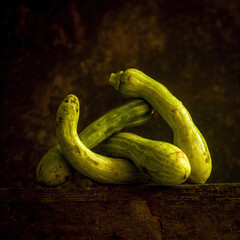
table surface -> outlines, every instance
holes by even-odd
[[[222,184],[184,184],[176,186],[166,187],[168,186],[160,186],[153,184],[134,186],[98,186],[82,188],[9,188],[0,188],[0,202],[36,202],[40,203],[61,202],[68,202],[75,201],[79,202],[90,201],[111,201],[119,199],[124,200],[132,200],[141,199],[150,200],[161,197],[167,200],[174,199],[174,200],[205,199],[213,198],[220,199],[224,198],[231,199],[240,198],[240,183],[224,183]]]
[[[55,188],[38,188],[34,189],[28,188],[15,189],[7,188],[0,189],[0,239],[232,239],[239,239],[240,235],[240,183],[225,184],[183,185],[170,187],[150,186],[101,186],[83,189],[79,188],[69,189]]]

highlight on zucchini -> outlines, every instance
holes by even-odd
[[[144,138],[132,133],[125,132],[121,132],[115,134],[96,147],[97,152],[113,157],[121,157],[126,158],[132,160],[137,167],[144,173],[149,176],[152,181],[160,185],[167,186],[171,186],[180,184],[186,181],[189,176],[191,171],[191,167],[188,159],[184,152],[180,149],[174,145],[166,142],[152,140]]]
[[[149,120],[153,112],[152,108],[145,100],[139,99],[133,99],[124,104],[113,109],[108,112],[87,126],[84,130],[80,132],[79,137],[84,145],[90,149],[91,149],[109,137],[113,134],[125,128],[138,126],[143,124]],[[46,153],[44,155],[38,164],[36,172],[37,180],[41,185],[48,187],[56,187],[68,181],[71,176],[75,171],[68,163],[62,153],[60,146],[56,144],[56,146],[52,148]]]
[[[75,170],[79,172],[83,175],[99,183],[108,184],[128,184],[145,183],[150,181],[148,177],[139,170],[132,162],[122,158],[114,158],[103,156],[99,154],[93,152],[83,144],[77,133],[77,127],[79,116],[79,103],[78,98],[74,95],[70,94],[63,100],[58,109],[56,119],[56,132],[59,144],[61,148],[63,154],[68,162]]]
[[[191,173],[188,179],[189,182],[194,183],[204,183],[210,176],[212,168],[212,161],[207,144],[203,136],[194,123],[189,113],[182,103],[175,97],[171,93],[166,87],[159,82],[151,78],[139,70],[130,68],[125,71],[120,71],[116,73],[112,73],[110,77],[109,82],[115,89],[125,96],[137,98],[142,98],[152,105],[155,110],[163,117],[172,129],[174,134],[174,144],[184,151],[190,161],[191,167]]]

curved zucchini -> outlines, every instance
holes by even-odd
[[[121,132],[122,133],[117,133],[112,136],[96,147],[96,150],[101,152],[103,154],[114,157],[121,157],[126,158],[132,160],[137,167],[143,172],[149,176],[151,180],[161,185],[167,186],[171,186],[180,184],[184,182],[189,176],[191,171],[191,167],[188,159],[184,152],[180,149],[174,145],[166,142],[150,140],[139,136],[133,133]]]
[[[119,131],[124,128],[137,126],[142,124],[149,120],[152,113],[152,109],[150,105],[143,100],[139,99],[134,99],[122,105],[111,110],[98,119],[93,122],[82,131],[79,136],[84,145],[90,149],[91,149],[109,137],[113,134]],[[54,187],[61,185],[67,181],[74,171],[72,167],[68,163],[62,153],[60,146],[56,144],[56,146],[52,148],[43,156],[38,165],[36,173],[38,182],[43,186]]]
[[[211,173],[212,165],[211,157],[206,142],[204,138],[194,123],[188,111],[178,99],[171,94],[167,88],[160,83],[149,77],[142,72],[136,69],[128,69],[125,71],[121,71],[115,74],[111,74],[109,82],[119,92],[128,97],[137,97],[142,98],[149,102],[160,114],[166,121],[172,129],[174,134],[174,144],[185,152],[191,164],[191,173],[188,179],[189,182],[194,183],[203,183],[207,180]]]
[[[142,183],[150,180],[131,162],[125,159],[119,158],[112,158],[104,156],[98,154],[93,152],[84,145],[80,139],[77,133],[77,127],[79,116],[79,102],[77,96],[70,94],[63,100],[58,109],[56,119],[56,132],[59,144],[61,148],[62,152],[69,163],[75,170],[79,172],[83,175],[97,182],[105,184],[125,184]]]
[[[36,173],[37,180],[39,184],[45,187],[56,187],[68,181],[74,172],[74,170],[68,163],[62,153],[61,149],[59,145],[56,145],[56,146],[52,148],[46,153],[44,155],[37,166]]]

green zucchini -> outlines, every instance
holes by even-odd
[[[114,133],[118,132],[124,128],[137,126],[142,124],[149,120],[151,116],[152,112],[152,108],[146,101],[139,99],[135,99],[126,103],[111,110],[98,119],[93,122],[82,131],[79,136],[84,145],[90,149],[91,149],[110,136]],[[66,182],[70,177],[73,174],[74,170],[68,163],[62,153],[60,146],[56,144],[56,146],[52,148],[43,156],[38,165],[36,173],[38,182],[43,186],[54,187],[58,186]]]
[[[83,175],[99,183],[108,184],[124,184],[143,183],[149,181],[149,178],[142,173],[133,163],[125,159],[121,158],[112,158],[101,155],[93,152],[83,144],[79,137],[77,133],[77,127],[79,116],[79,103],[78,98],[74,95],[70,94],[63,100],[58,109],[56,119],[56,130],[57,138],[63,154],[68,162],[75,170],[79,172]]]
[[[111,74],[109,82],[114,88],[125,96],[129,97],[142,98],[151,104],[155,110],[157,110],[166,121],[172,129],[174,134],[174,144],[184,151],[190,161],[191,167],[191,173],[188,179],[189,182],[194,183],[204,183],[210,176],[212,168],[212,161],[206,141],[194,123],[188,111],[178,99],[172,95],[168,89],[160,83],[146,75],[142,72],[136,69],[128,69],[125,71],[120,71],[115,74]]]
[[[131,133],[124,132],[120,132],[115,134],[106,140],[95,148],[97,152],[113,157],[121,157],[126,158],[132,160],[137,167],[148,176],[154,182],[160,185],[169,186],[177,185],[183,183],[189,176],[191,171],[191,167],[188,159],[184,152],[180,149],[174,145],[166,142],[152,140],[146,139],[135,134]]]

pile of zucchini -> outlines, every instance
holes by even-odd
[[[92,123],[78,134],[77,128],[80,110],[80,106],[78,98],[72,94],[68,95],[62,102],[57,110],[56,119],[56,133],[59,144],[51,149],[43,156],[38,165],[36,173],[38,182],[42,185],[48,187],[56,187],[66,182],[75,171],[97,183],[104,184],[136,184],[155,183],[160,185],[169,186],[181,184],[187,180],[190,183],[203,183],[209,178],[212,168],[212,163],[210,154],[205,139],[193,122],[189,113],[180,101],[171,94],[167,88],[158,82],[136,69],[129,69],[111,74],[109,82],[113,87],[123,95],[132,99],[123,105],[111,110],[107,113]],[[171,128],[174,134],[174,141],[172,144],[167,142],[150,140],[128,132],[122,132],[123,128],[138,126],[148,121],[153,113],[153,109],[158,112],[164,118]]]

